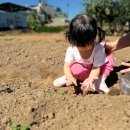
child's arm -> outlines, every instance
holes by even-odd
[[[94,80],[94,78],[99,76],[100,72],[100,67],[93,67],[90,73],[89,78],[93,78]]]
[[[73,84],[77,86],[77,82],[75,78],[73,76],[71,72],[70,68],[72,64],[70,63],[64,63],[64,73],[69,83],[69,84]]]
[[[93,82],[97,79],[98,79],[100,72],[100,67],[93,67],[88,78],[85,80],[84,81],[82,84],[81,88],[85,87],[85,90],[89,90],[87,89],[91,88],[89,89],[93,88],[94,83]]]

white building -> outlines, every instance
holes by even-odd
[[[17,27],[26,28],[28,26],[27,23],[27,17],[32,14],[30,10],[29,12],[29,8],[22,6],[11,3],[2,3],[4,4],[0,4],[0,11],[1,9],[0,14],[0,28],[12,28],[16,27],[17,29]]]
[[[16,27],[26,28],[28,26],[27,23],[27,18],[29,14],[30,16],[30,13],[26,12],[21,12],[23,11],[19,12],[0,12],[0,28]]]

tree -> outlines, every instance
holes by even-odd
[[[120,5],[121,3],[122,8],[124,8],[124,11],[122,15],[124,16],[124,17],[123,21],[125,18],[126,21],[124,22],[129,22],[129,31],[130,29],[130,0],[120,0]]]
[[[102,28],[103,26],[103,22],[108,23],[109,27],[109,30],[113,33],[115,31],[123,29],[123,28],[127,21],[129,21],[129,29],[130,27],[130,0],[90,0],[90,2],[85,4],[86,10],[87,12],[92,14],[93,16],[97,21],[100,25]]]
[[[110,14],[110,9],[109,9],[111,2],[111,0],[91,0],[89,4],[88,2],[86,5],[86,10],[87,12],[92,14],[95,19],[99,22],[101,27],[103,26],[103,22],[106,18],[106,16]]]
[[[61,12],[62,12],[61,8],[57,7],[56,10],[56,11]]]
[[[36,15],[32,14],[34,15],[29,15],[27,19],[28,26],[31,30],[36,31],[40,31],[38,30],[42,27],[41,26],[40,20],[38,15]]]
[[[112,1],[110,5],[109,6],[109,13],[107,13],[106,17],[105,22],[108,23],[110,31],[110,32],[114,33],[115,30],[117,30],[117,26],[115,25],[120,24],[119,15],[120,17],[120,11],[119,10],[121,9],[119,5],[119,2],[117,1]]]

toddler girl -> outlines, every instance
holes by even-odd
[[[111,55],[106,55],[104,47],[99,43],[104,39],[105,35],[104,31],[101,28],[97,27],[97,24],[94,18],[87,14],[80,14],[71,20],[68,31],[66,33],[66,37],[69,41],[70,45],[67,50],[65,59],[64,68],[64,76],[61,77],[57,79],[52,84],[56,87],[61,87],[65,85],[73,85],[77,86],[77,81],[80,81],[81,85],[81,88],[83,88],[86,90],[92,89],[100,93],[100,92],[107,93],[109,92],[109,89],[106,84],[105,81],[107,77],[113,69],[113,64],[114,66],[113,60]],[[96,41],[96,37],[98,34],[98,42]]]

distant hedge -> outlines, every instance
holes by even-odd
[[[56,27],[51,26],[47,27],[49,26],[41,26],[37,32],[47,32],[52,33],[59,32],[63,31],[67,29],[67,26],[54,26]]]

